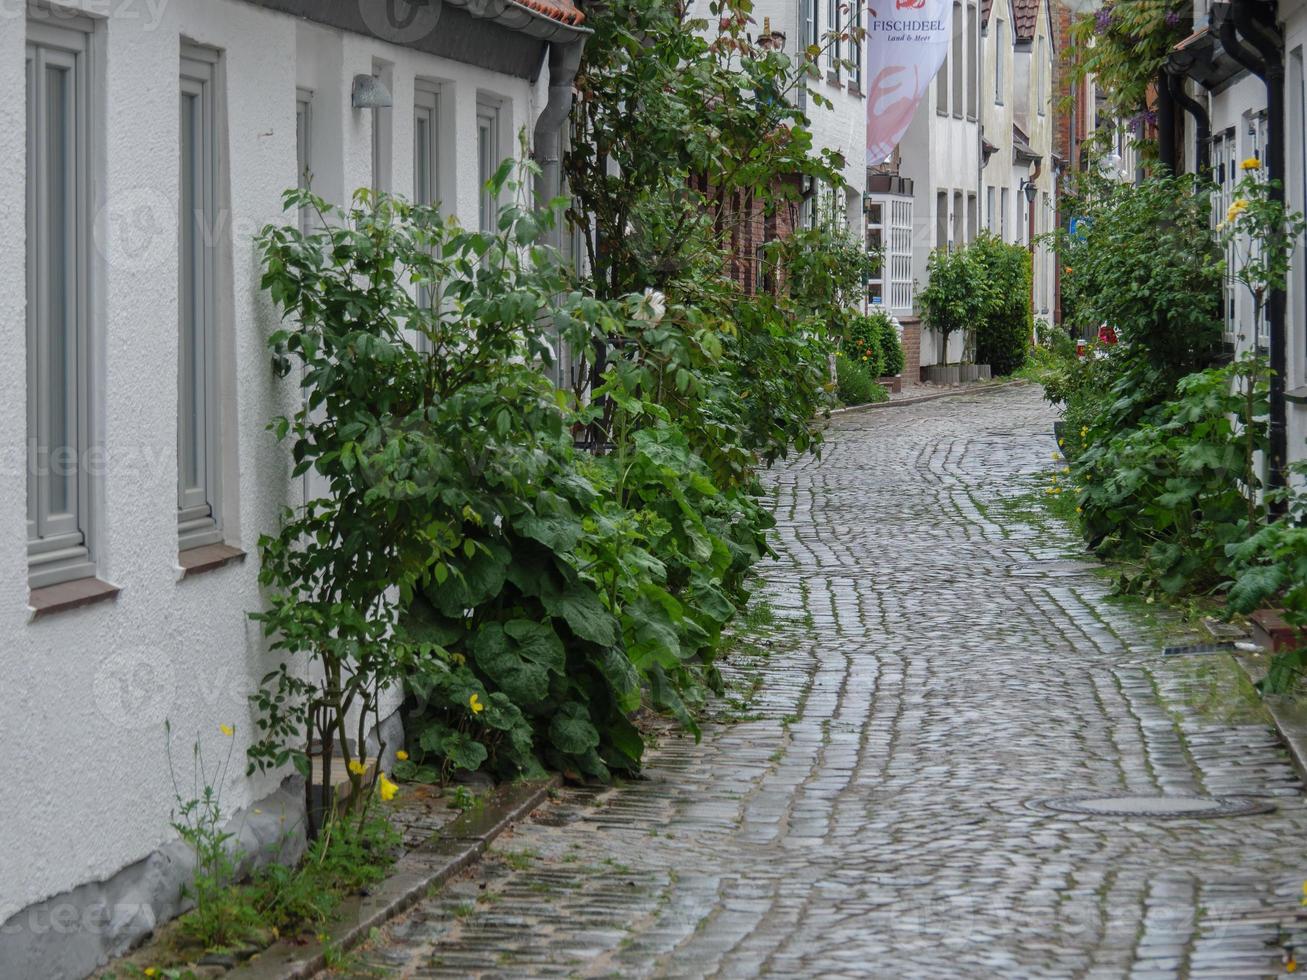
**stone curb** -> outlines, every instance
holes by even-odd
[[[882,409],[916,404],[956,396],[997,391],[1013,387],[1028,385],[1032,383],[1023,379],[1018,379],[996,384],[979,384],[972,386],[959,386],[956,390],[952,390],[900,399],[832,409],[829,413],[832,417],[846,413],[855,412],[872,409]]]
[[[316,939],[300,946],[285,939],[271,946],[245,964],[227,973],[224,980],[305,980],[325,968],[327,947],[342,953],[364,942],[373,930],[416,904],[431,890],[475,862],[494,839],[541,804],[561,781],[556,775],[549,779],[503,785],[492,791],[484,804],[459,816],[423,844],[400,859],[387,878],[368,893],[345,900],[335,920],[324,930],[325,941]]]
[[[1300,777],[1307,783],[1307,705],[1296,704],[1293,700],[1279,695],[1261,695],[1261,702],[1266,707]],[[1255,659],[1244,654],[1230,654],[1253,684],[1260,682],[1267,675],[1267,655],[1263,654]]]

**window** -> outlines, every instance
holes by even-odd
[[[218,181],[221,172],[218,91],[218,52],[185,43],[182,50],[180,85],[179,320],[178,526],[180,551],[220,542],[220,433],[217,382],[217,242],[219,223]]]
[[[819,28],[817,16],[817,8],[818,0],[802,0],[801,10],[802,22],[802,39],[805,47],[820,44]]]
[[[863,28],[864,24],[862,0],[856,0],[852,5],[852,25],[854,37],[849,40],[849,55],[852,62],[852,84],[860,90],[863,82],[863,49],[866,42],[865,38],[858,40],[857,35]]]
[[[976,4],[972,3],[966,7],[966,33],[968,49],[968,68],[967,77],[968,81],[966,97],[967,105],[966,112],[968,119],[975,120],[978,116],[978,105],[980,84],[979,75],[979,30]]]
[[[438,173],[438,117],[439,91],[436,85],[418,80],[415,87],[414,132],[414,203],[425,206],[433,206],[439,202]]]
[[[479,227],[482,232],[493,233],[497,229],[498,215],[498,198],[488,186],[502,160],[500,146],[500,108],[498,104],[479,99],[477,117],[478,143],[478,171],[481,188],[479,215]]]
[[[966,59],[964,42],[965,28],[962,5],[955,1],[953,8],[951,70],[950,74],[952,85],[952,99],[951,103],[952,113],[955,117],[961,117],[963,113],[963,103],[964,95],[963,88]]]
[[[949,110],[949,74],[952,69],[953,57],[947,54],[934,80],[936,99],[936,110],[938,114],[945,115]]]
[[[994,103],[1000,105],[1004,104],[1004,93],[1005,87],[1004,72],[1008,47],[1006,37],[1006,22],[1000,19],[996,23],[996,36],[994,76],[995,80]]]
[[[1046,40],[1041,36],[1038,40],[1037,48],[1038,54],[1038,59],[1036,67],[1037,75],[1037,113],[1041,116],[1045,115],[1046,110],[1045,105],[1047,98],[1046,82],[1047,78],[1047,60],[1045,50]]]
[[[979,228],[977,211],[978,205],[977,196],[973,193],[968,193],[966,198],[967,202],[967,242],[975,242]]]
[[[90,356],[90,242],[91,184],[88,161],[91,137],[89,91],[92,20],[61,13],[57,23],[29,20],[26,53],[26,231],[27,235],[26,290],[27,437],[28,451],[27,510],[30,586],[37,588],[94,575],[90,530],[90,490],[86,465],[92,422]]]
[[[828,30],[834,33],[827,51],[826,58],[828,67],[831,72],[838,76],[840,70],[839,65],[841,54],[841,42],[839,36],[842,29],[840,4],[842,0],[827,0],[827,20]]]
[[[955,191],[953,199],[953,223],[952,242],[956,248],[960,248],[966,243],[965,217],[963,207],[963,195],[961,191]]]
[[[995,189],[993,185],[989,185],[986,189],[986,216],[987,220],[986,227],[991,232],[997,231],[997,216],[995,212]]]
[[[936,197],[936,247],[940,249],[946,248],[949,242],[948,235],[949,220],[948,209],[948,196],[946,192],[938,191]]]
[[[893,309],[910,312],[913,305],[915,284],[913,274],[913,199],[909,197],[893,199],[891,206],[891,219],[889,257],[890,279],[890,304]]]
[[[297,89],[296,108],[297,187],[302,190],[309,189],[312,179],[311,160],[313,122],[312,113],[313,92],[305,89]],[[300,230],[307,234],[311,229],[310,217],[311,213],[310,208],[300,208]]]
[[[391,166],[393,147],[393,108],[386,107],[372,109],[372,189],[378,193],[391,191]],[[379,79],[388,91],[394,91],[391,66],[379,61],[373,61],[373,75]]]
[[[1009,187],[1002,187],[1000,191],[1000,234],[1003,241],[1010,243],[1008,222],[1009,220]]]

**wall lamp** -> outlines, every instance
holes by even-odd
[[[391,94],[379,78],[369,74],[359,74],[354,77],[351,98],[352,107],[356,109],[372,109],[389,108],[393,106],[393,99]]]

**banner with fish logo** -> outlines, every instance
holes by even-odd
[[[929,84],[942,65],[950,48],[953,7],[952,0],[872,0],[867,9],[866,63],[870,80],[867,98],[867,164],[872,165],[883,162],[905,133],[917,107],[928,91]]]

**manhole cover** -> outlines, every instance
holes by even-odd
[[[1232,652],[1234,648],[1233,642],[1202,642],[1198,643],[1164,647],[1163,656],[1201,655]]]
[[[1143,796],[1132,795],[1097,795],[1099,796],[1062,797],[1041,801],[1034,805],[1042,809],[1060,813],[1100,816],[1145,817],[1155,819],[1228,817],[1274,812],[1275,806],[1263,801],[1237,797]]]

